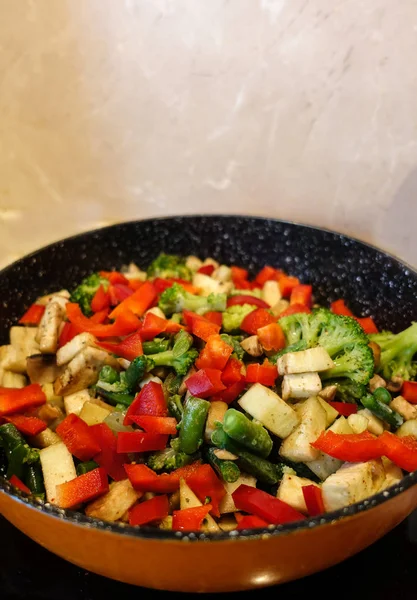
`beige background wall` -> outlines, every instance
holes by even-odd
[[[270,215],[335,228],[381,245],[417,265],[417,4],[416,0],[75,0],[0,0],[0,262],[4,264],[42,244],[82,230],[120,220],[175,213],[226,212]]]

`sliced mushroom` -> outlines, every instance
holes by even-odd
[[[85,511],[87,516],[98,518],[107,521],[113,522],[121,519],[126,512],[133,506],[143,494],[134,490],[129,480],[127,479],[121,481],[113,482],[110,486],[109,491],[103,496],[92,502],[86,506]]]
[[[371,393],[372,393],[377,389],[381,387],[385,388],[387,385],[385,380],[380,376],[376,374],[370,379],[369,384],[369,388]]]
[[[26,360],[26,367],[31,383],[40,383],[38,384],[52,383],[60,376],[62,369],[57,366],[55,354],[36,354],[28,357]]]
[[[61,375],[56,381],[54,386],[54,390],[57,395],[67,396],[95,384],[98,380],[99,372],[103,365],[108,364],[120,366],[116,360],[106,352],[97,348],[86,347],[82,350],[70,361]]]
[[[400,391],[402,387],[404,379],[398,376],[394,376],[388,383],[386,388],[390,391],[395,393]]]
[[[245,351],[250,355],[254,357],[260,357],[263,353],[263,348],[261,344],[257,335],[253,335],[243,340],[240,344]]]

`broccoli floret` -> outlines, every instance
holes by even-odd
[[[320,373],[321,379],[325,380],[329,378],[348,378],[356,383],[366,385],[369,381],[373,374],[374,366],[374,359],[372,351],[366,344],[359,344],[345,348],[346,351],[332,358],[336,366],[326,371]]]
[[[411,326],[397,334],[385,331],[381,333],[369,335],[369,339],[379,345],[381,349],[380,364],[379,362],[378,371],[385,379],[390,380],[394,377],[400,377],[406,380],[414,378],[417,374],[417,363],[413,360],[414,356],[417,352],[417,322],[413,322]]]
[[[243,336],[232,336],[228,334],[221,334],[221,339],[226,343],[233,348],[233,352],[239,360],[243,360],[245,352],[240,343],[244,339]]]
[[[257,308],[256,306],[248,304],[242,305],[236,305],[229,307],[223,312],[222,319],[222,324],[224,331],[231,332],[239,330],[243,320],[248,314]]]
[[[177,375],[185,375],[193,364],[198,356],[198,351],[191,348],[193,341],[193,337],[182,329],[174,338],[174,345],[172,349],[167,351],[147,356],[148,359],[152,360],[155,366],[173,367]]]
[[[187,310],[202,314],[209,311],[224,311],[226,308],[227,297],[225,293],[215,294],[211,294],[207,297],[191,294],[184,289],[180,284],[174,283],[171,287],[165,290],[161,295],[158,306],[167,315],[169,315]]]
[[[186,265],[184,259],[176,255],[172,255],[161,253],[150,265],[147,270],[147,274],[149,278],[154,278],[158,277],[163,278],[179,278],[187,281],[191,280],[192,274],[191,270]]]
[[[101,276],[97,273],[93,273],[84,279],[72,293],[70,299],[71,302],[78,303],[83,313],[87,316],[92,315],[91,302],[101,284],[106,291],[109,285],[109,281]]]
[[[181,396],[177,394],[173,394],[175,395],[170,396],[168,400],[168,408],[169,414],[173,417],[179,422],[181,422],[183,414],[183,406]]]
[[[196,459],[196,455],[188,455],[171,447],[150,455],[147,461],[147,466],[157,472],[163,471],[168,472],[192,463]]]
[[[276,363],[279,358],[285,354],[289,353],[290,352],[296,352],[304,350],[307,348],[307,343],[303,340],[299,340],[301,341],[296,342],[293,344],[284,348],[276,353],[268,357],[269,362],[274,363]]]
[[[363,396],[367,393],[367,389],[365,385],[357,383],[349,379],[342,379],[338,380],[326,380],[326,385],[336,385],[336,395],[337,399],[343,402],[351,403],[354,402],[358,403]]]

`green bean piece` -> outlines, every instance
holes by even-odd
[[[40,464],[37,464],[28,466],[26,473],[25,479],[25,483],[32,493],[38,497],[44,498],[45,492],[44,482],[43,477],[42,470]]]
[[[386,388],[380,387],[373,392],[373,395],[378,401],[383,403],[387,405],[392,401],[392,398],[390,393]]]
[[[180,450],[188,454],[194,454],[203,443],[203,437],[204,429],[210,403],[205,400],[193,397],[190,397],[185,404],[181,425],[179,437],[180,441]]]
[[[166,351],[169,349],[170,342],[169,339],[155,338],[151,341],[146,341],[142,343],[143,351],[144,355],[150,355],[155,354]]]
[[[115,406],[119,404],[124,407],[128,407],[134,401],[134,396],[129,394],[122,393],[110,392],[98,386],[96,388],[97,393],[108,401],[110,404]]]
[[[19,479],[23,480],[27,464],[33,464],[39,461],[39,452],[28,445],[23,437],[14,425],[10,423],[0,426],[0,436],[2,440],[2,444],[5,450],[8,463],[7,472],[6,474],[9,479],[12,475],[16,475]]]
[[[238,466],[235,461],[229,460],[221,459],[216,456],[216,448],[209,448],[207,452],[207,458],[212,467],[214,468],[224,481],[230,483],[234,483],[239,478],[240,474],[240,470]]]
[[[264,458],[268,457],[272,449],[273,443],[269,434],[265,428],[260,424],[254,421],[249,420],[243,413],[234,409],[228,409],[223,420],[223,428],[226,434],[239,444]]]
[[[383,402],[371,394],[367,394],[361,398],[361,403],[377,417],[381,419],[396,429],[402,425],[404,421],[403,417],[397,412],[392,409]]]
[[[76,470],[77,476],[79,476],[87,473],[99,467],[99,466],[95,461],[91,460],[90,461],[82,462],[77,465]]]

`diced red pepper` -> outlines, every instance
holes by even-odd
[[[216,369],[205,368],[198,371],[186,379],[185,384],[187,388],[193,396],[200,398],[207,398],[216,394],[226,389],[221,380],[221,371]]]
[[[278,376],[277,366],[273,365],[252,363],[247,365],[246,376],[246,382],[251,383],[259,383],[266,386],[270,387],[274,385],[276,380]]]
[[[277,351],[285,347],[286,341],[284,333],[282,329],[279,324],[274,322],[259,328],[257,331],[257,335],[262,346],[266,351]]]
[[[231,274],[232,280],[238,279],[239,280],[247,280],[248,278],[248,270],[245,269],[234,265],[232,265],[231,268]]]
[[[268,281],[272,280],[279,281],[284,275],[283,271],[274,268],[270,266],[264,266],[261,270],[257,275],[255,279],[256,283],[261,287]]]
[[[147,415],[164,417],[168,415],[167,405],[161,384],[151,381],[144,386],[129,407],[125,415],[124,424],[127,425],[131,424],[130,417],[132,415]]]
[[[136,291],[117,306],[110,314],[110,318],[113,319],[123,314],[127,311],[132,313],[138,316],[142,316],[151,305],[156,298],[157,294],[156,289],[150,281],[145,281],[143,285]]]
[[[188,477],[197,469],[202,465],[198,462],[193,463],[178,469],[168,474],[167,473],[157,474],[150,468],[143,464],[125,464],[124,469],[134,489],[144,492],[163,493],[172,493],[179,489],[181,478],[187,481]]]
[[[23,435],[30,436],[34,436],[43,431],[47,428],[47,424],[39,418],[32,416],[25,416],[17,414],[4,417],[6,421],[13,424]]]
[[[281,524],[306,519],[303,515],[289,505],[275,497],[259,489],[243,484],[232,493],[232,497],[235,504],[236,508],[255,515],[266,521],[270,524]]]
[[[211,504],[206,504],[206,505],[173,511],[172,529],[175,531],[199,531],[204,520],[211,509]]]
[[[154,339],[156,336],[165,331],[167,327],[168,321],[156,315],[151,312],[147,312],[144,319],[143,324],[141,331],[141,335],[143,340],[145,341]]]
[[[107,476],[104,470],[99,467],[65,483],[56,486],[56,501],[59,506],[64,509],[73,508],[83,503],[88,502],[108,492],[109,486]]]
[[[224,390],[218,393],[211,397],[211,400],[222,401],[228,404],[232,403],[241,393],[245,389],[246,385],[245,378],[229,386]]]
[[[117,453],[117,437],[106,423],[100,423],[90,427],[90,430],[100,448],[99,454],[94,455],[94,461],[102,467],[110,477],[116,481],[122,480],[126,478],[126,473],[124,467],[125,463],[128,462],[126,456]]]
[[[227,307],[246,304],[266,309],[270,308],[268,304],[263,300],[255,296],[242,294],[238,294],[232,296],[228,298],[227,303]]]
[[[13,388],[0,388],[0,416],[10,415],[16,413],[23,412],[30,408],[40,406],[46,403],[46,397],[40,385],[35,383],[19,389]]]
[[[382,448],[382,454],[388,458],[403,470],[410,472],[417,470],[417,441],[413,436],[399,437],[385,430],[378,440]]]
[[[158,295],[163,293],[164,291],[170,287],[172,287],[173,283],[166,279],[160,278],[155,278],[152,282],[156,291]]]
[[[359,434],[337,434],[331,431],[322,432],[317,441],[310,443],[313,447],[337,459],[350,462],[362,462],[382,457],[383,452],[380,439],[366,431]]]
[[[169,501],[167,495],[162,495],[160,496],[156,496],[148,500],[139,503],[129,510],[129,524],[132,526],[139,526],[158,522],[165,518],[169,513]]]
[[[211,513],[215,516],[220,517],[219,504],[226,493],[224,486],[216,475],[210,464],[204,464],[188,477],[187,483],[203,504],[205,503],[207,498],[210,498],[210,502],[212,506]]]
[[[19,321],[20,324],[29,325],[38,325],[40,322],[45,310],[45,306],[37,304],[32,304],[29,308],[24,314]]]
[[[356,318],[355,316],[355,320],[360,324],[364,331],[366,335],[371,334],[378,333],[379,331],[372,317]]]
[[[240,329],[251,335],[255,335],[259,329],[263,327],[272,323],[276,322],[276,318],[269,312],[263,308],[259,308],[246,315],[241,324]]]
[[[73,339],[77,335],[83,331],[78,328],[70,322],[65,322],[59,337],[58,347],[60,348]]]
[[[308,514],[313,517],[324,513],[325,511],[321,488],[317,486],[313,485],[308,485],[306,486],[302,486],[302,491],[306,505]]]
[[[206,264],[208,265],[203,265],[203,266],[199,268],[197,272],[203,274],[210,276],[213,272],[215,270],[214,265],[210,264]]]
[[[106,308],[94,314],[90,317],[90,321],[93,323],[98,324],[103,324],[107,322],[105,321],[108,321],[109,312],[109,308]]]
[[[196,316],[195,318],[193,315],[191,322],[191,330],[194,335],[205,341],[209,340],[209,337],[215,334],[218,334],[220,330],[220,326],[212,322],[207,319]],[[188,319],[190,318],[188,315]]]
[[[129,280],[121,273],[117,271],[113,271],[109,272],[105,271],[100,271],[100,276],[106,279],[113,285],[118,284],[122,284],[127,285],[129,284]]]
[[[239,360],[233,357],[230,357],[222,373],[222,381],[227,387],[237,382],[242,380],[244,377],[242,371],[244,367],[243,363]]]
[[[117,453],[128,453],[156,451],[165,449],[168,441],[168,436],[151,433],[146,433],[139,431],[128,432],[122,431],[118,433],[117,440]]]
[[[347,307],[344,300],[343,299],[339,299],[333,302],[332,301],[330,308],[332,312],[338,315],[347,316],[353,317],[354,315],[352,311]]]
[[[167,417],[160,417],[148,415],[130,415],[130,421],[138,425],[148,433],[166,435],[175,435],[177,432],[177,422],[175,418]]]
[[[141,330],[128,336],[122,341],[118,343],[100,342],[99,346],[118,356],[126,359],[130,361],[134,360],[138,356],[143,355],[142,341],[141,334]]]
[[[222,314],[221,312],[213,311],[209,311],[204,314],[204,318],[209,321],[220,327],[222,326]]]
[[[102,285],[100,285],[93,298],[91,302],[91,307],[92,311],[96,313],[106,308],[110,305],[110,299],[109,295]]]
[[[122,302],[128,298],[133,295],[134,291],[128,285],[120,284],[117,284],[110,286],[109,291],[112,297],[112,306],[116,305]]]
[[[352,414],[358,413],[357,412],[358,408],[357,404],[334,401],[327,401],[327,403],[335,409],[339,414],[344,416],[346,417]]]
[[[215,334],[208,337],[206,344],[195,363],[198,369],[208,368],[223,370],[228,360],[234,349],[230,345],[223,341],[219,334]]]
[[[133,290],[133,291],[137,291],[143,284],[145,282],[139,279],[129,279],[129,288]]]
[[[251,290],[253,289],[253,285],[246,279],[232,278],[233,283],[236,289],[239,290]]]
[[[290,305],[299,304],[306,306],[311,308],[312,302],[312,285],[299,284],[294,287],[291,291],[290,300]]]
[[[21,491],[29,495],[32,493],[30,489],[15,475],[14,474],[9,478],[10,483]]]
[[[402,386],[401,393],[401,394],[407,401],[413,404],[417,404],[417,382],[405,381],[404,382]]]
[[[127,335],[138,329],[141,325],[139,320],[131,311],[127,310],[119,315],[114,323],[106,325],[94,323],[94,322],[83,315],[78,304],[74,303],[67,303],[66,310],[69,321],[82,331],[85,331],[94,335],[100,338],[105,337],[122,336]]]
[[[268,522],[255,515],[245,515],[240,518],[237,525],[236,529],[239,530],[259,528],[264,528],[268,526]]]
[[[290,297],[292,291],[296,286],[300,285],[300,280],[296,277],[288,276],[283,274],[279,281],[279,285],[282,296],[286,298]]]
[[[307,314],[311,313],[311,312],[310,308],[304,305],[298,304],[294,304],[292,305],[291,305],[281,313],[280,312],[279,318],[292,315],[292,314],[303,313],[307,313]]]
[[[109,303],[111,307],[113,307],[117,306],[120,302],[114,286],[110,285],[108,289]]]
[[[65,444],[70,452],[80,460],[85,461],[89,460],[99,453],[101,449],[95,438],[89,426],[79,417],[75,413],[71,413],[56,427],[56,432]]]

